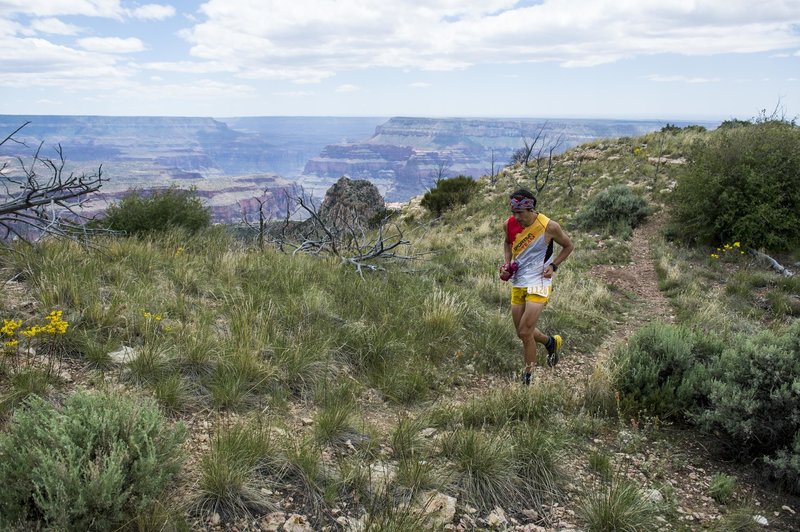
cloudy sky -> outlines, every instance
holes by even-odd
[[[0,114],[51,114],[233,116],[290,115],[355,116],[481,116],[703,119],[752,118],[762,109],[779,105],[790,117],[800,113],[800,0],[233,0],[142,2],[123,0],[0,0]]]

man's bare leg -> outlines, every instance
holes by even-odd
[[[536,363],[537,345],[537,336],[544,337],[545,341],[547,337],[540,332],[536,327],[539,318],[544,307],[544,303],[536,303],[528,301],[524,306],[520,305],[515,309],[519,319],[515,319],[518,337],[522,340],[525,365],[524,374],[532,374]],[[529,378],[524,375],[524,378],[527,384]]]

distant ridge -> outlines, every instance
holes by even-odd
[[[498,118],[352,117],[199,117],[31,115],[0,115],[0,134],[7,135],[26,122],[31,122],[16,136],[28,146],[10,143],[0,147],[0,161],[14,161],[15,157],[29,157],[41,141],[43,156],[55,157],[54,147],[60,144],[71,170],[94,169],[101,165],[110,180],[94,208],[101,210],[105,201],[114,201],[129,189],[194,185],[212,208],[217,221],[235,221],[241,216],[241,204],[251,204],[254,197],[286,197],[285,191],[295,192],[299,186],[321,198],[329,187],[342,176],[372,181],[389,201],[404,201],[428,188],[437,172],[447,177],[460,174],[477,177],[507,164],[514,151],[541,132],[550,140],[562,138],[558,152],[597,138],[641,135],[664,127],[666,120],[637,120]],[[676,125],[700,124],[713,129],[718,123],[674,121]]]

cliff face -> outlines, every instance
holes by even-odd
[[[353,226],[359,224],[364,225],[379,212],[385,208],[385,203],[376,186],[366,180],[351,180],[346,177],[341,177],[326,193],[325,197],[319,209],[319,217],[335,225],[345,224],[347,226]]]
[[[491,172],[493,161],[495,172],[509,161],[514,151],[523,145],[523,138],[533,138],[543,127],[542,123],[477,119],[393,118],[378,127],[372,137],[360,143],[327,146],[319,156],[311,159],[305,166],[304,175],[324,180],[344,175],[380,183],[384,186],[386,199],[390,201],[403,201],[425,190],[443,168],[448,176],[463,175],[477,177]],[[552,130],[544,126],[549,135],[553,134]],[[572,146],[579,142],[577,138],[572,140]]]
[[[373,137],[356,143],[343,143],[326,147],[319,156],[308,161],[303,172],[305,180],[318,186],[331,183],[343,174],[358,179],[367,179],[378,184],[388,201],[404,201],[428,188],[443,169],[449,178],[460,174],[475,177],[498,171],[509,162],[515,151],[537,138],[548,145],[558,142],[557,153],[598,138],[640,135],[663,127],[663,121],[498,119],[436,118],[397,117],[377,126]]]
[[[285,191],[295,194],[294,182],[308,159],[319,154],[326,145],[337,141],[368,137],[382,119],[263,117],[230,120],[239,130],[222,120],[199,117],[28,116],[16,115],[0,115],[0,133],[3,137],[29,122],[15,137],[26,144],[7,143],[0,147],[0,163],[7,161],[15,168],[17,155],[27,161],[41,142],[41,157],[57,159],[56,147],[60,145],[67,163],[66,171],[93,173],[102,165],[103,175],[110,179],[89,206],[90,215],[102,211],[109,202],[117,201],[130,189],[152,189],[176,185],[180,187],[194,186],[212,210],[215,222],[239,221],[242,214],[242,204],[249,208],[252,198],[266,196],[269,210],[285,214]]]
[[[55,147],[60,144],[67,162],[66,171],[94,173],[102,164],[103,174],[111,180],[102,189],[103,195],[113,201],[129,189],[192,185],[207,196],[219,222],[237,220],[241,210],[238,202],[258,197],[266,191],[298,186],[319,197],[342,176],[373,182],[388,201],[405,201],[430,187],[438,176],[450,177],[461,174],[476,177],[500,170],[523,143],[543,136],[550,142],[561,139],[559,151],[598,138],[637,135],[662,128],[663,121],[564,120],[434,118],[268,117],[253,117],[218,119],[198,117],[137,117],[0,115],[0,135],[7,135],[27,121],[31,122],[15,137],[28,143],[26,147],[12,142],[0,147],[0,164],[7,160],[13,167],[18,156],[27,161],[41,141],[41,156],[56,158]]]

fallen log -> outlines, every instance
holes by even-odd
[[[786,277],[793,277],[794,273],[780,264],[778,261],[766,254],[756,250],[752,249],[748,249],[748,253],[753,256],[768,264],[775,270],[779,273]]]

